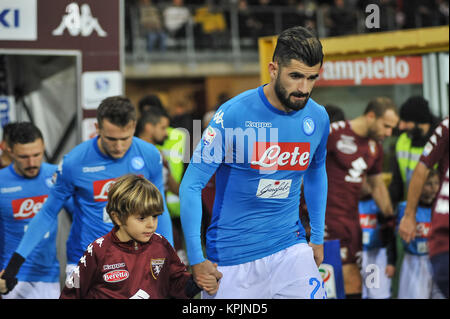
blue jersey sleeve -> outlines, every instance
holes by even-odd
[[[180,217],[185,238],[188,258],[192,266],[205,260],[203,253],[201,242],[202,201],[200,193],[223,161],[225,157],[226,150],[224,122],[230,119],[223,119],[224,115],[221,107],[216,113],[210,124],[204,132],[201,140],[194,151],[191,161],[185,173],[180,186]]]
[[[328,189],[328,184],[325,161],[326,162],[327,143],[329,132],[329,120],[328,115],[325,115],[322,138],[309,168],[306,172],[303,178],[304,185],[305,199],[310,219],[311,233],[310,241],[314,244],[323,244],[326,205]]]
[[[58,214],[66,201],[73,193],[73,187],[70,181],[70,170],[63,160],[58,168],[56,182],[49,195],[45,203],[37,215],[32,220],[29,224],[28,228],[17,249],[16,252],[26,259],[48,231],[50,230],[52,225],[57,218]]]

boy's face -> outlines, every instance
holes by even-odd
[[[125,242],[133,239],[140,242],[148,242],[156,230],[158,222],[158,216],[161,214],[157,214],[150,216],[145,217],[140,215],[135,214],[129,216],[125,224],[122,224],[116,217],[115,221],[120,227],[119,231],[116,234],[121,241]]]
[[[431,204],[436,196],[439,190],[440,183],[439,182],[439,176],[436,174],[428,178],[423,187],[422,193],[420,198],[420,202],[427,204]]]

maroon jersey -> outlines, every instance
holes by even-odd
[[[372,139],[360,137],[352,130],[349,121],[334,122],[330,126],[330,133],[327,145],[327,160],[326,164],[328,179],[327,217],[340,216],[345,216],[359,221],[358,205],[364,174],[371,175],[382,173],[382,168],[383,150],[381,144]]]
[[[74,271],[68,279],[60,297],[62,299],[90,298],[95,299],[137,299],[186,298],[193,297],[186,295],[186,285],[193,285],[192,276],[178,257],[174,249],[166,239],[158,234],[154,234],[147,243],[139,243],[133,240],[126,242],[120,242],[114,233],[118,230],[114,228],[111,232],[91,243],[87,248]]]
[[[429,255],[432,256],[449,251],[449,119],[447,116],[439,125],[434,132],[425,146],[422,154],[419,160],[429,168],[433,167],[437,162],[440,177],[441,185],[438,195],[435,201],[433,209],[429,242]]]

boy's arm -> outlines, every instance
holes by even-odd
[[[60,296],[60,299],[83,299],[87,297],[91,285],[95,282],[95,278],[97,273],[97,269],[99,265],[97,261],[97,257],[96,252],[94,248],[94,244],[92,242],[88,247],[84,254],[81,258],[71,275],[66,279],[65,286]]]
[[[195,282],[192,275],[187,270],[185,265],[181,261],[172,246],[167,245],[166,247],[168,252],[169,270],[169,296],[166,297],[171,297],[181,299],[188,299],[192,298],[202,290]]]

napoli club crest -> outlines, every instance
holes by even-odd
[[[141,156],[137,156],[133,158],[132,157],[131,163],[132,167],[136,170],[139,170],[143,168],[145,164],[144,160]]]
[[[314,120],[310,117],[305,117],[303,121],[303,132],[307,135],[309,136],[313,134],[315,130],[315,124]]]
[[[158,276],[161,271],[165,261],[165,258],[158,258],[156,259],[151,259],[151,273],[154,279],[157,279]]]

